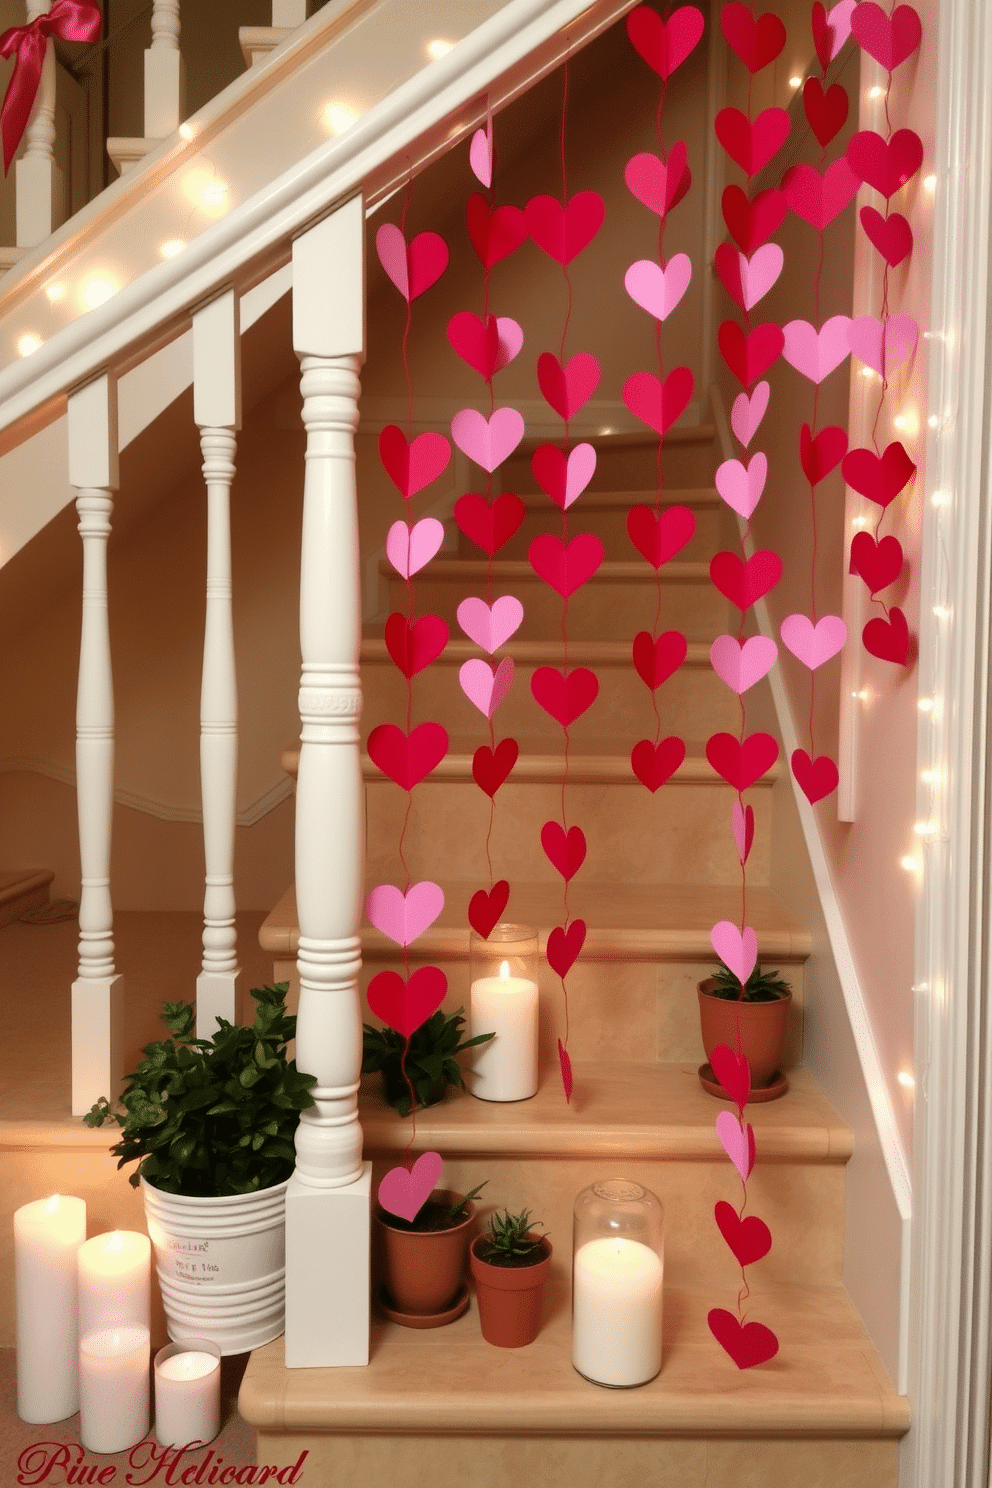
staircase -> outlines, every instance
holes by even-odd
[[[541,1089],[531,1101],[495,1106],[458,1092],[418,1115],[413,1151],[437,1150],[445,1157],[445,1184],[465,1192],[486,1179],[485,1207],[530,1208],[545,1224],[556,1249],[543,1329],[536,1343],[514,1353],[496,1351],[482,1340],[474,1310],[442,1330],[417,1332],[374,1318],[371,1365],[364,1369],[286,1369],[282,1339],[253,1354],[241,1391],[240,1412],[258,1431],[258,1462],[290,1465],[307,1451],[306,1471],[374,1487],[435,1482],[440,1461],[478,1488],[524,1473],[546,1482],[741,1485],[773,1477],[784,1484],[882,1488],[897,1483],[899,1439],[909,1427],[908,1403],[896,1394],[842,1286],[845,1169],[853,1138],[802,1067],[802,979],[811,939],[768,888],[775,773],[751,793],[757,825],[748,870],[747,917],[758,931],[760,959],[781,967],[794,989],[787,1097],[749,1110],[759,1149],[748,1205],[771,1225],[774,1250],[750,1271],[751,1315],[774,1327],[782,1347],[773,1363],[741,1375],[708,1333],[709,1307],[733,1307],[741,1276],[713,1221],[714,1202],[738,1197],[737,1181],[713,1130],[718,1103],[702,1091],[695,985],[713,964],[708,932],[716,919],[740,916],[740,873],[729,828],[731,793],[704,760],[704,739],[739,722],[738,703],[708,667],[709,642],[733,623],[708,577],[708,557],[737,540],[710,481],[717,461],[711,428],[674,429],[666,442],[665,500],[693,508],[698,527],[691,546],[663,569],[662,627],[683,629],[690,645],[686,664],[657,693],[664,729],[687,739],[687,760],[653,798],[631,775],[628,751],[653,723],[649,696],[629,661],[632,636],[653,622],[656,589],[650,569],[633,559],[624,524],[630,505],[653,498],[653,448],[630,436],[602,443],[596,480],[570,513],[570,530],[597,532],[607,561],[569,605],[570,661],[597,670],[600,698],[571,731],[569,814],[589,839],[586,863],[570,887],[570,911],[588,922],[586,948],[568,978],[575,1093],[565,1105],[554,1050],[561,1023],[561,983],[543,967],[540,1039]],[[471,759],[485,729],[458,686],[457,668],[476,648],[457,638],[456,604],[479,587],[485,568],[464,538],[456,556],[436,559],[417,578],[418,611],[444,615],[454,635],[442,658],[414,680],[414,721],[441,719],[452,737],[449,757],[414,793],[406,851],[412,877],[439,877],[447,896],[443,917],[411,947],[411,960],[438,963],[449,976],[448,1011],[468,1004],[467,899],[483,882],[488,801],[472,780]],[[581,1379],[570,1364],[571,1211],[575,1195],[596,1178],[628,1175],[657,1192],[667,1210],[664,1363],[658,1379],[638,1390],[608,1392]],[[525,603],[525,623],[507,649],[518,665],[513,687],[496,716],[497,733],[520,741],[520,759],[496,799],[493,870],[511,881],[510,918],[549,928],[561,920],[561,884],[539,848],[539,825],[558,812],[563,766],[560,731],[530,697],[532,668],[560,663],[560,602],[530,571],[525,552],[537,531],[558,529],[558,514],[534,486],[526,450],[503,469],[504,483],[528,502],[528,518],[494,565],[495,593],[514,592]],[[397,880],[396,846],[407,798],[365,760],[368,884]],[[406,689],[379,636],[363,640],[364,737],[377,723],[402,717]],[[363,1081],[361,1119],[375,1183],[402,1156],[411,1127],[383,1104],[375,1077]],[[294,981],[298,932],[291,888],[260,931],[277,979]],[[363,929],[364,981],[397,958],[392,943]]]

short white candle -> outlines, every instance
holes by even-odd
[[[87,1450],[98,1453],[112,1453],[125,1450],[142,1440],[148,1433],[150,1410],[150,1383],[149,1379],[150,1339],[149,1328],[141,1326],[124,1326],[90,1332],[83,1337],[79,1346],[80,1441]]]
[[[482,978],[472,982],[470,996],[470,1036],[493,1031],[495,1038],[474,1050],[472,1094],[491,1101],[514,1101],[532,1097],[538,1089],[537,1035],[538,1031],[538,986],[534,981],[509,975],[509,964],[503,961],[498,976]]]
[[[608,1236],[586,1242],[575,1252],[573,1274],[573,1326],[572,1359],[574,1367],[588,1379],[610,1386],[634,1386],[652,1379],[661,1368],[663,1263],[655,1251],[637,1240]]]
[[[14,1262],[16,1305],[17,1411],[23,1422],[45,1424],[67,1418],[79,1409],[78,1361],[77,1255],[86,1237],[86,1205],[82,1199],[57,1194],[25,1205],[14,1212]]]
[[[155,1423],[157,1440],[161,1446],[187,1446],[195,1441],[204,1445],[217,1436],[220,1426],[220,1353],[200,1340],[189,1340],[161,1349],[155,1359]]]
[[[150,1327],[150,1266],[151,1246],[148,1236],[135,1232],[115,1231],[100,1235],[86,1242],[79,1250],[79,1335],[118,1325],[136,1325]]]

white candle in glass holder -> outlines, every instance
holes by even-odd
[[[120,1324],[150,1327],[150,1268],[151,1246],[148,1236],[136,1232],[114,1231],[93,1238],[80,1247],[78,1260],[79,1274],[79,1335]]]
[[[503,961],[497,976],[483,977],[472,982],[470,992],[470,1036],[493,1031],[496,1037],[473,1051],[473,1072],[472,1093],[479,1098],[494,1101],[514,1101],[532,1097],[538,1089],[537,1035],[538,1031],[538,987],[536,981],[510,975],[508,962]]]
[[[631,1386],[648,1382],[661,1368],[663,1263],[654,1250],[637,1240],[607,1236],[586,1242],[575,1252],[573,1272],[573,1325],[572,1358],[574,1367],[590,1380],[609,1386]]]
[[[112,1453],[125,1450],[143,1440],[148,1431],[150,1412],[150,1336],[148,1327],[132,1325],[102,1329],[87,1333],[79,1343],[80,1440],[85,1449],[98,1453]]]
[[[56,1194],[20,1207],[13,1215],[16,1310],[17,1414],[27,1423],[49,1423],[70,1417],[79,1409],[78,1350],[77,1256],[86,1236],[86,1204],[82,1199]]]
[[[187,1446],[194,1442],[205,1445],[217,1435],[220,1427],[220,1348],[212,1342],[198,1339],[187,1339],[164,1347],[155,1355],[155,1425],[157,1441],[163,1446]]]

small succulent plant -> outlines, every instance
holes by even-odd
[[[780,975],[778,971],[765,971],[757,963],[744,985],[743,998],[741,991],[741,981],[722,961],[712,976],[716,984],[711,990],[714,996],[731,1001],[763,1002],[776,1001],[791,990],[789,985]]]
[[[458,1088],[464,1088],[462,1073],[456,1056],[493,1038],[494,1033],[484,1033],[462,1041],[465,1022],[462,1008],[453,1014],[447,1015],[439,1009],[410,1035],[409,1047],[403,1036],[391,1028],[378,1029],[368,1024],[364,1025],[362,1073],[382,1071],[385,1099],[403,1117],[411,1110],[410,1088],[412,1084],[416,1106],[428,1106],[442,1099],[449,1083]],[[405,1080],[401,1067],[405,1048]]]
[[[520,1266],[534,1264],[543,1258],[542,1236],[531,1233],[530,1210],[525,1210],[515,1216],[506,1211],[501,1215],[494,1213],[489,1217],[489,1233],[480,1242],[478,1248],[479,1259],[491,1264],[505,1266]]]

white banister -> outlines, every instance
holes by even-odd
[[[146,139],[163,139],[177,128],[184,116],[185,71],[179,46],[180,30],[180,0],[154,0],[151,21],[152,41],[144,56],[144,135]]]
[[[211,1038],[219,1017],[237,1022],[238,977],[233,873],[237,770],[237,698],[232,607],[230,524],[230,491],[235,472],[236,430],[241,427],[239,302],[233,290],[229,290],[193,315],[194,419],[199,429],[208,504],[207,521],[206,609],[200,715],[200,759],[205,868],[204,920],[202,969],[196,984],[196,1033],[199,1038]]]
[[[106,555],[114,492],[118,485],[117,397],[115,379],[107,373],[68,398],[69,482],[77,491],[76,504],[83,547],[82,622],[78,684],[76,764],[81,873],[79,961],[71,999],[72,1039],[72,1112],[83,1115],[100,1096],[116,1099],[123,1073],[122,1057],[123,983],[115,968],[110,887],[110,864],[114,754],[114,709],[108,616]]]
[[[359,733],[361,703],[359,557],[354,438],[358,422],[359,370],[364,357],[364,203],[356,196],[293,243],[293,337],[302,368],[303,419],[307,436],[302,541],[300,612],[302,671],[300,694],[301,736],[296,815],[296,885],[299,916],[297,1066],[317,1077],[316,1107],[303,1113],[296,1137],[297,1167],[288,1187],[286,1218],[286,1363],[291,1367],[365,1364],[369,1347],[369,1244],[371,1164],[363,1162],[357,1100],[363,1046],[359,990],[364,818]]]
[[[48,41],[38,91],[25,132],[26,151],[15,164],[16,247],[32,247],[46,239],[62,222],[64,201],[64,180],[54,160],[56,89],[56,59],[54,45]],[[49,11],[52,0],[27,0],[27,21],[31,22]]]

